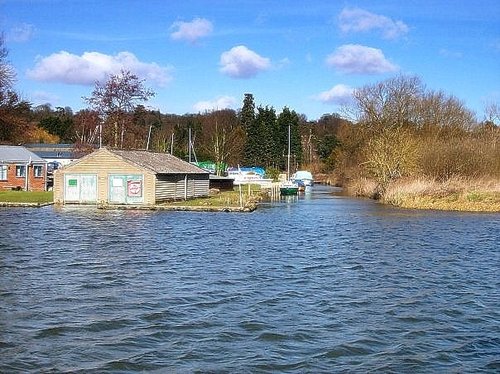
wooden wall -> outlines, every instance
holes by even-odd
[[[103,148],[68,165],[54,172],[54,202],[59,204],[64,203],[64,174],[92,174],[97,175],[97,204],[107,204],[109,195],[109,174],[143,174],[143,188],[144,200],[143,204],[152,205],[155,203],[155,174],[147,169],[137,167],[126,162],[122,159],[111,152]]]
[[[208,196],[209,186],[209,182],[208,175],[202,174],[182,174],[163,174],[157,176],[156,189],[156,201],[159,202],[173,200],[179,200],[197,197]]]
[[[208,174],[187,174],[183,173],[173,174],[156,174],[148,169],[137,167],[109,151],[103,148],[72,163],[54,172],[54,203],[59,204],[65,203],[65,175],[97,175],[97,199],[96,204],[108,204],[110,195],[110,175],[143,175],[143,193],[144,199],[142,205],[153,205],[160,202],[205,196],[208,196],[209,186],[209,179]]]

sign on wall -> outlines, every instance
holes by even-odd
[[[127,184],[128,197],[141,197],[142,195],[142,180],[129,180],[128,179]]]

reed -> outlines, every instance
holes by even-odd
[[[410,179],[401,179],[389,184],[384,193],[381,200],[385,203],[405,208],[429,209],[444,210],[467,211],[500,212],[500,180],[491,178],[475,178],[453,177],[443,181],[422,178]]]
[[[344,187],[345,190],[348,195],[360,197],[378,198],[379,193],[378,190],[379,190],[378,183],[373,179],[362,177],[360,178],[355,178],[350,180]]]

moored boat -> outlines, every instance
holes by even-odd
[[[291,179],[292,181],[304,186],[304,187],[313,186],[314,184],[314,180],[312,174],[308,171],[298,171],[292,175]]]
[[[268,178],[264,178],[265,174],[264,169],[257,167],[233,167],[227,169],[227,177],[234,179],[234,185],[254,184],[258,184],[262,187],[272,185],[273,180]]]
[[[288,144],[287,167],[287,177],[286,181],[281,184],[280,187],[280,194],[283,196],[289,196],[298,195],[299,188],[298,184],[290,180],[290,123],[288,126]]]
[[[292,196],[297,195],[299,190],[299,186],[295,183],[290,181],[285,181],[287,182],[283,182],[280,186],[280,194],[283,196]]]

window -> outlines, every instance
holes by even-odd
[[[43,176],[42,174],[43,172],[43,166],[35,165],[34,168],[34,176],[39,178]]]
[[[0,180],[6,180],[8,179],[7,175],[8,171],[8,166],[6,165],[0,165]]]
[[[22,165],[17,165],[16,168],[16,177],[25,177],[26,175],[26,166]]]

